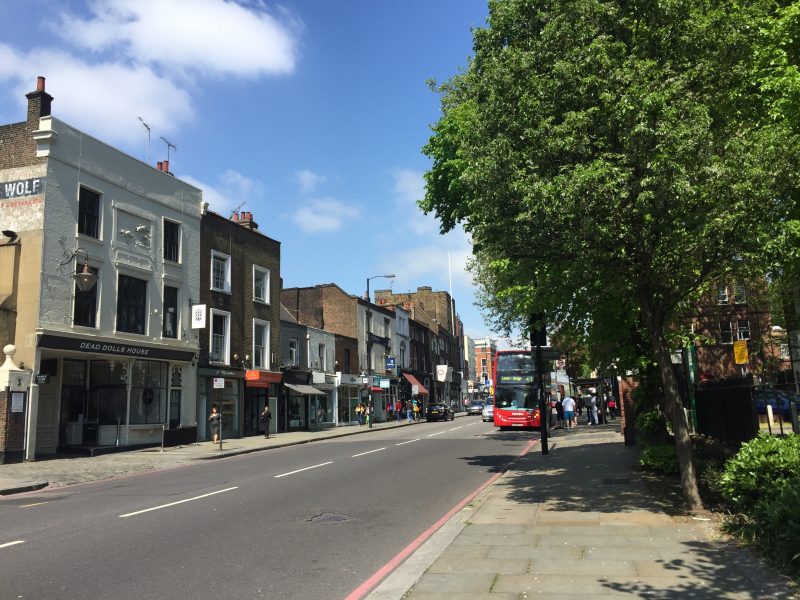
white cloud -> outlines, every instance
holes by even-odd
[[[155,133],[171,135],[194,116],[194,111],[189,94],[166,78],[157,75],[147,68],[107,62],[88,64],[62,52],[46,50],[38,50],[27,53],[20,52],[0,43],[0,80],[12,80],[8,88],[20,106],[24,106],[26,93],[35,89],[34,75],[46,75],[47,90],[55,97],[53,112],[57,117],[105,141],[139,144],[143,150],[146,146],[146,133],[137,119],[142,114]]]
[[[239,209],[253,211],[255,220],[258,221],[259,214],[254,210],[264,194],[264,184],[258,180],[249,178],[244,175],[233,170],[229,169],[219,176],[215,184],[206,183],[188,175],[180,175],[180,179],[203,190],[203,202],[208,202],[210,210],[227,218],[234,209],[239,208],[243,201],[247,200],[246,204]]]
[[[68,42],[96,52],[117,52],[127,59],[176,69],[252,77],[268,73],[277,74],[292,73],[297,61],[297,35],[301,27],[299,19],[284,10],[279,16],[267,12],[261,4],[248,6],[228,0],[95,0],[88,5],[92,16],[84,18],[63,12],[54,30]]]
[[[307,193],[313,190],[318,185],[325,182],[327,178],[325,176],[317,174],[308,169],[302,169],[294,172],[292,180],[296,182],[300,189],[301,193]]]
[[[354,206],[348,205],[334,198],[317,198],[312,200],[306,205],[301,207],[292,214],[291,218],[297,226],[309,233],[328,232],[340,229],[347,221],[359,218],[360,210]]]
[[[406,213],[404,218],[407,226],[416,235],[428,238],[439,235],[439,223],[432,214],[426,215],[417,207],[417,202],[425,196],[425,184],[422,172],[404,168],[399,168],[392,171],[393,183],[393,193],[400,211]]]

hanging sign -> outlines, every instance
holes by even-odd
[[[201,304],[199,305],[193,305],[192,310],[191,329],[202,329],[206,327],[206,304]]]
[[[747,340],[736,340],[733,344],[735,364],[740,365],[745,365],[749,363],[749,356],[747,344]]]

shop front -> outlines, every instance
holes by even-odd
[[[248,370],[245,374],[245,389],[243,430],[245,436],[264,435],[264,425],[261,421],[261,415],[265,405],[269,404],[272,416],[270,433],[277,433],[278,395],[283,373],[260,370]]]
[[[242,424],[244,383],[245,374],[242,370],[228,369],[198,368],[198,384],[197,411],[200,428],[199,439],[204,440],[211,440],[208,420],[212,407],[216,405],[222,416],[222,438],[226,439],[242,437],[243,423]]]
[[[163,430],[194,425],[194,413],[186,403],[194,395],[196,382],[191,362],[195,352],[163,347],[124,343],[96,338],[85,339],[46,334],[39,337],[37,452],[43,454],[65,451],[75,447],[129,446],[161,443]]]
[[[338,413],[337,425],[341,426],[358,424],[355,409],[359,402],[361,386],[360,381],[360,377],[350,374],[339,374],[337,377],[339,384],[337,390],[337,397]]]

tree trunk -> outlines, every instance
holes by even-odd
[[[653,348],[655,353],[663,389],[666,412],[672,426],[680,472],[681,486],[684,498],[690,511],[695,512],[703,509],[702,501],[700,497],[692,455],[692,446],[685,414],[681,404],[676,377],[673,370],[669,353],[661,336],[653,332]]]

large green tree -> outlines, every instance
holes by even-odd
[[[442,97],[442,114],[424,151],[432,159],[421,208],[436,215],[444,232],[461,223],[472,237],[484,304],[497,323],[525,327],[532,312],[544,311],[552,321],[580,327],[628,352],[632,335],[642,337],[656,362],[677,448],[684,494],[690,509],[700,508],[687,427],[670,361],[670,331],[680,308],[719,275],[765,265],[764,247],[787,237],[778,234],[796,204],[798,143],[794,118],[797,104],[783,102],[800,88],[792,78],[794,57],[778,52],[780,70],[773,69],[778,25],[795,30],[791,1],[761,0],[490,0],[487,26],[474,30],[474,55],[465,70],[437,88]]]

